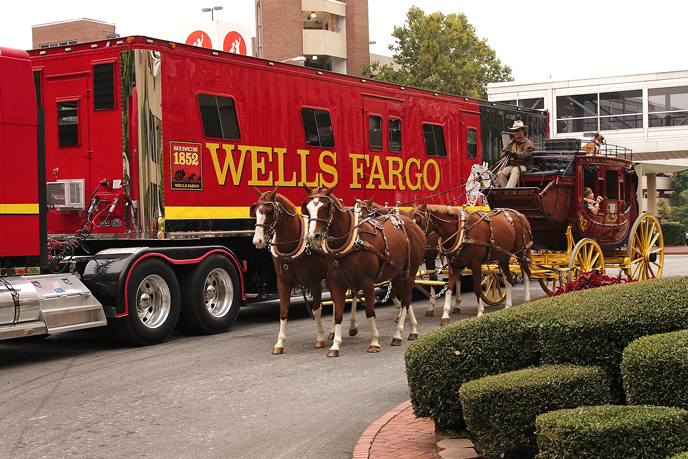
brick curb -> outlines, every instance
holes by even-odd
[[[388,412],[368,427],[361,436],[354,449],[352,459],[370,459],[370,450],[375,439],[384,426],[406,409],[411,407],[411,403],[409,399]]]

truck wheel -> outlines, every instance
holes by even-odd
[[[143,346],[157,344],[165,341],[173,331],[179,317],[180,309],[180,300],[179,285],[174,272],[168,264],[159,259],[150,258],[143,261],[133,268],[130,274],[126,295],[128,299],[129,313],[126,317],[120,318],[113,321],[113,326],[117,335],[126,342],[138,346]]]
[[[184,276],[182,280],[182,318],[191,331],[200,334],[215,334],[227,331],[235,321],[241,305],[241,296],[239,278],[235,265],[225,256],[217,253],[209,256]]]

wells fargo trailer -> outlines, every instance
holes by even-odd
[[[69,273],[84,284],[80,291],[99,305],[91,308],[96,319],[84,319],[73,327],[100,326],[107,319],[118,335],[135,344],[150,344],[164,340],[180,321],[188,329],[205,334],[228,330],[245,301],[275,296],[275,274],[269,252],[256,250],[251,242],[254,220],[249,217],[249,207],[255,200],[254,186],[264,190],[275,188],[298,204],[305,196],[302,185],[334,187],[346,204],[373,196],[377,202],[408,203],[424,195],[436,203],[465,203],[463,188],[473,168],[484,162],[481,132],[497,118],[503,125],[528,115],[538,127],[530,134],[546,136],[546,113],[527,110],[143,37],[133,37],[31,51],[27,54],[3,49],[2,65],[17,65],[0,74],[3,101],[3,129],[14,136],[14,143],[3,145],[5,206],[2,263],[6,301],[0,308],[7,312],[0,325],[12,328],[15,336],[23,320],[22,307],[11,293],[13,280],[28,267],[47,275],[55,271]],[[21,333],[53,333],[59,329],[47,326]],[[36,151],[37,138],[44,138],[45,154]],[[44,128],[35,123],[44,112]]]

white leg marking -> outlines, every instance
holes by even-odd
[[[456,282],[455,289],[454,289],[457,293],[456,298],[455,296],[455,312],[459,312],[460,312],[461,306],[461,276],[459,276]],[[459,310],[457,311],[456,310],[457,308]]]
[[[286,326],[287,322],[286,318],[285,320],[280,319],[280,328],[277,342],[274,348],[278,348],[283,349],[284,345],[284,341],[286,340]]]
[[[395,343],[401,343],[401,335],[403,331],[404,323],[407,314],[407,310],[404,306],[401,309],[401,315],[394,334],[393,336],[392,345],[395,345]]]
[[[427,315],[432,315],[434,312],[434,307],[436,302],[435,295],[435,289],[434,285],[430,287],[430,297],[428,307],[426,314]]]
[[[478,312],[477,316],[482,316],[484,312],[484,303],[483,305],[482,297],[480,297],[478,303]]]
[[[449,320],[449,315],[451,308],[451,306],[452,290],[448,289],[447,290],[445,294],[445,303],[443,309],[442,320],[446,319]],[[457,293],[458,297],[459,293]]]
[[[529,286],[529,282],[530,282],[528,275],[524,273],[523,276],[523,282],[525,289],[524,299],[524,303],[527,303],[531,301]]]
[[[371,346],[375,346],[379,347],[379,337],[380,335],[378,330],[376,327],[376,323],[374,315],[373,317],[368,318],[371,329]]]
[[[505,282],[506,292],[506,301],[505,308],[508,308],[507,309],[512,307],[512,291],[513,285],[508,282],[507,281],[505,276],[503,276],[504,284]]]
[[[341,324],[338,324],[334,326],[334,336],[333,343],[330,349],[330,351],[339,351],[340,345],[342,341],[341,328]]]
[[[408,312],[411,327],[410,336],[416,335],[415,336],[415,337],[409,339],[415,339],[417,336],[418,331],[417,328],[418,323],[413,310],[412,305],[409,305]]]
[[[322,312],[322,307],[312,312],[313,313],[317,324],[317,334],[316,345],[317,347],[317,343],[323,343],[325,342],[324,333],[324,329],[321,318]]]
[[[359,299],[357,295],[354,295],[352,299],[349,330],[350,332],[350,336],[355,336],[358,330],[357,323],[357,317],[356,313],[357,305]]]

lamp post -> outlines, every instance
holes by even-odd
[[[293,58],[283,60],[279,62],[285,63],[283,62],[304,62],[307,60],[306,57],[302,56],[298,56]]]
[[[216,6],[212,8],[204,8],[203,7],[202,12],[211,12],[211,21],[215,20],[214,19],[214,10],[221,10],[224,8],[221,6]]]

